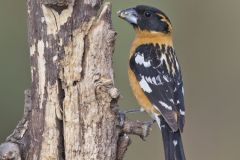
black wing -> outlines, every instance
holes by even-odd
[[[183,90],[183,84],[179,65],[173,49],[172,47],[167,47],[164,45],[160,45],[146,44],[138,47],[135,51],[130,60],[130,67],[135,74],[138,80],[141,87],[146,95],[153,104],[156,109],[159,110],[171,128],[175,131],[183,128],[184,124],[184,119],[185,111],[184,107]]]

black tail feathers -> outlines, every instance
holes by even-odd
[[[181,136],[181,134],[180,130],[173,132],[171,128],[169,126],[165,120],[161,115],[160,118],[160,124],[162,135],[163,142],[165,155],[165,160],[186,160],[183,147]]]

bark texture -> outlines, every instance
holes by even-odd
[[[123,124],[119,122],[117,103],[119,95],[118,90],[114,87],[114,83],[112,65],[112,55],[114,50],[115,32],[113,29],[111,21],[111,5],[108,3],[102,4],[102,0],[27,0],[28,12],[28,39],[30,51],[31,63],[32,84],[30,90],[25,91],[25,109],[23,117],[14,131],[0,147],[0,159],[35,160],[122,160],[130,141],[130,139],[127,134],[136,134],[143,138],[147,136],[149,132],[150,125],[139,122],[124,122]]]

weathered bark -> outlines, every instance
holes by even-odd
[[[25,110],[23,118],[14,131],[0,147],[0,159],[5,159],[50,160],[121,160],[130,142],[130,140],[127,134],[135,134],[143,138],[147,136],[149,132],[150,125],[139,122],[125,122],[122,126],[119,122],[117,104],[119,94],[114,84],[112,65],[112,56],[114,49],[115,34],[111,22],[111,7],[109,3],[102,4],[102,0],[27,0],[28,10],[28,40],[30,49],[32,82],[31,91],[25,91]]]

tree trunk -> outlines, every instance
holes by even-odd
[[[32,82],[31,90],[25,92],[25,110],[23,118],[12,134],[7,138],[7,142],[0,146],[0,159],[9,159],[13,158],[17,159],[34,160],[118,160],[122,159],[130,140],[127,134],[137,134],[143,138],[148,135],[149,126],[141,122],[129,122],[119,123],[117,104],[119,94],[114,85],[112,65],[112,55],[114,50],[115,32],[112,27],[111,18],[111,7],[109,3],[102,4],[103,0],[27,0],[28,12],[28,40],[30,49]]]

